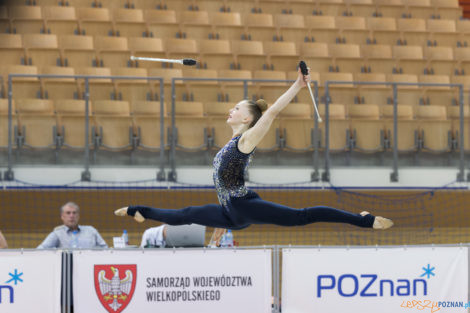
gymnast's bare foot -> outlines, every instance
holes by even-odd
[[[118,216],[127,216],[127,211],[128,207],[124,207],[119,209],[118,209],[113,213]],[[145,218],[139,213],[141,212],[136,211],[134,218],[137,222],[141,223],[145,221]]]
[[[373,224],[373,228],[376,229],[383,229],[381,230],[387,229],[393,226],[394,224],[392,220],[380,216],[376,216]],[[363,216],[364,216],[371,213],[364,211],[359,214]]]

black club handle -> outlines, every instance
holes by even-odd
[[[304,75],[308,75],[308,71],[306,63],[304,61],[300,61],[299,64],[300,69],[302,74]]]

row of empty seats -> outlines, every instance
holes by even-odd
[[[94,78],[89,81],[89,99],[94,100],[157,101],[163,96],[169,100],[172,95],[171,85],[173,78],[195,78],[211,80],[175,80],[175,96],[177,100],[209,102],[217,101],[234,102],[246,98],[263,98],[272,104],[288,87],[287,81],[296,80],[298,73],[294,71],[258,71],[234,70],[177,69],[113,68],[105,68],[87,67],[83,68],[59,67],[42,67],[40,71],[35,66],[12,66],[3,68],[3,83],[0,87],[4,98],[7,94],[7,74],[14,73],[36,75],[40,74],[61,75],[88,75],[105,78]],[[459,88],[449,84],[462,85],[464,93],[464,102],[468,104],[470,85],[470,76],[426,75],[366,73],[311,72],[311,78],[318,86],[318,102],[324,102],[326,81],[341,81],[347,84],[329,84],[330,101],[347,104],[358,103],[370,103],[383,104],[392,103],[393,98],[392,86],[383,83],[402,83],[410,85],[398,85],[398,103],[411,105],[428,104],[450,105],[457,104],[459,100]],[[68,99],[85,99],[85,79],[61,78],[12,77],[12,99],[34,98],[55,100]],[[308,92],[300,92],[293,102],[311,102]],[[256,82],[247,82],[247,95],[244,89],[243,80],[260,80]],[[110,75],[130,77],[126,79],[110,79]],[[441,84],[444,86],[418,86],[417,83],[428,84]],[[159,80],[148,78],[162,77],[163,81],[163,94]],[[361,82],[370,84],[354,85],[353,81]],[[219,79],[231,79],[234,81],[216,81]]]
[[[177,0],[165,1],[143,0],[126,1],[106,0],[27,0],[23,1],[17,1],[18,5],[27,4],[46,6],[54,5],[80,7],[114,8],[153,9],[182,11],[189,10],[196,11],[200,10],[249,13],[247,12],[268,13],[275,14],[279,13],[302,14],[331,15],[340,15],[349,14],[361,16],[389,16],[393,17],[412,16],[429,18],[431,17],[458,18],[462,15],[462,11],[457,0],[393,0],[389,1],[379,0],[363,0],[345,1],[341,0],[313,1],[229,1],[203,0]]]
[[[131,55],[159,58],[195,58],[198,62],[198,68],[260,70],[264,69],[288,71],[294,68],[300,59],[305,60],[313,70],[320,72],[326,71],[357,72],[428,74],[438,74],[451,75],[455,73],[460,74],[470,70],[470,47],[424,47],[417,45],[379,45],[331,44],[312,42],[301,42],[247,41],[176,39],[167,39],[139,37],[99,37],[66,35],[62,36],[43,34],[0,34],[0,47],[2,55],[0,65],[19,65],[89,67],[140,67],[151,68],[162,67],[161,63],[144,61],[130,61]]]
[[[85,144],[85,102],[81,100],[52,101],[32,99],[25,99],[13,102],[12,126],[13,130],[12,139],[14,147],[49,148],[67,147],[83,149]],[[95,149],[104,148],[118,150],[134,148],[159,149],[161,131],[160,102],[95,101],[90,103],[90,123],[89,142]],[[364,152],[374,152],[388,150],[393,144],[393,105],[353,105],[331,104],[329,108],[330,132],[330,150],[335,151],[357,150]],[[460,128],[459,107],[429,106],[419,106],[413,114],[413,107],[401,104],[397,109],[398,131],[398,150],[403,151],[412,151],[425,150],[435,152],[447,152],[457,148]],[[178,148],[203,150],[222,146],[232,137],[231,129],[226,123],[228,112],[236,103],[220,103],[176,102],[175,109],[176,143]],[[274,121],[273,126],[258,148],[260,150],[273,150],[310,151],[315,147],[314,122],[310,103],[294,103],[287,107],[285,111]],[[1,135],[0,146],[5,147],[8,143],[8,108],[6,99],[0,102]],[[318,147],[323,149],[325,144],[325,123],[320,123],[317,138]],[[171,132],[169,117],[164,118],[164,145],[168,146],[168,136]],[[469,124],[468,106],[464,112],[466,128]],[[320,114],[325,117],[325,105],[320,105]],[[465,149],[470,149],[470,138],[465,139]]]
[[[313,15],[252,13],[191,11],[118,9],[112,14],[106,8],[79,8],[77,13],[73,7],[44,7],[41,15],[41,7],[9,7],[9,15],[0,13],[0,31],[8,33],[51,33],[60,35],[75,34],[98,36],[147,37],[173,38],[177,37],[205,39],[219,38],[224,39],[281,40],[299,41],[310,40],[332,42],[345,39],[350,43],[364,43],[368,40],[383,43],[412,40],[435,40],[438,45],[454,45],[470,32],[470,22],[465,20],[377,17]],[[452,38],[444,41],[443,34],[449,34]],[[405,38],[408,32],[413,33],[414,38]],[[36,11],[28,13],[28,10]]]

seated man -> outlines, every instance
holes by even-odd
[[[63,225],[56,227],[37,248],[39,249],[58,248],[106,248],[108,247],[106,243],[98,232],[94,227],[81,225],[78,224],[79,218],[79,209],[78,205],[72,202],[68,202],[61,207],[60,212]]]
[[[4,248],[3,249],[9,248],[8,247],[8,245],[6,240],[1,231],[0,232],[0,249]]]

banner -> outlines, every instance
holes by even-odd
[[[86,251],[73,254],[73,292],[75,313],[107,313],[177,312],[231,313],[248,312],[271,313],[272,270],[271,265],[271,250],[267,250],[181,249],[149,249],[147,250]]]
[[[389,313],[438,312],[468,312],[468,249],[457,247],[408,247],[406,248],[392,248],[310,249],[283,249],[282,292],[282,313],[320,312],[325,313],[347,312],[352,313],[375,312]]]
[[[0,312],[29,313],[42,313],[46,312],[55,313],[60,313],[62,260],[61,251],[28,251],[0,250]]]

